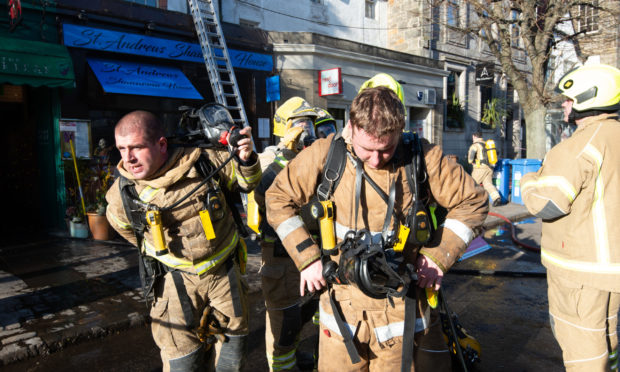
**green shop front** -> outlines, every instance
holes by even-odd
[[[66,47],[58,44],[58,36],[54,16],[47,11],[53,3],[48,1],[44,7],[36,2],[21,1],[21,10],[12,17],[5,4],[0,7],[0,64],[0,114],[4,129],[2,137],[2,170],[3,180],[0,184],[4,202],[3,208],[6,214],[1,228],[3,239],[1,245],[32,238],[37,235],[64,227],[64,182],[59,147],[59,126],[61,97],[65,91],[73,89],[75,81],[72,61]]]

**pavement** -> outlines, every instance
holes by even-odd
[[[107,335],[117,331],[143,325],[148,322],[148,311],[142,298],[137,265],[137,250],[122,240],[98,241],[87,239],[72,239],[64,232],[49,237],[41,238],[26,243],[0,247],[0,366],[41,355],[50,354],[74,343]],[[250,292],[260,292],[260,251],[256,242],[248,238],[248,255],[247,276]],[[491,207],[491,212],[503,216],[512,221],[517,221],[531,216],[523,205],[509,203],[498,207]],[[502,218],[489,215],[484,224],[485,229],[489,230],[505,223]]]

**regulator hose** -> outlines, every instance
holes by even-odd
[[[525,249],[536,253],[540,253],[540,247],[538,247],[532,246],[518,240],[516,236],[514,223],[504,216],[497,213],[492,212],[488,212],[488,216],[493,216],[501,219],[510,224],[511,228],[511,237],[513,241],[514,242],[518,245]]]

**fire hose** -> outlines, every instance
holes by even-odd
[[[501,219],[510,224],[511,228],[511,237],[513,242],[525,249],[533,252],[540,253],[540,247],[536,247],[520,241],[517,239],[515,229],[514,223],[504,216],[497,213],[491,212],[488,213],[489,216],[493,216]]]

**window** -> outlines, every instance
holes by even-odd
[[[460,6],[458,0],[448,0],[446,7],[446,22],[448,26],[456,27],[460,27]]]
[[[143,5],[154,7],[159,7],[159,0],[124,0],[126,1]]]
[[[511,46],[514,47],[519,47],[520,45],[520,26],[517,24],[520,17],[519,16],[519,12],[515,10],[511,10],[511,19],[513,22],[510,27],[511,41]]]
[[[492,87],[486,86],[480,86],[480,111],[482,116],[484,111],[489,104],[492,99]],[[489,123],[483,123],[481,119],[480,124],[480,129],[484,129],[488,130],[493,128],[493,124]]]
[[[245,19],[240,18],[239,21],[239,25],[242,26],[252,28],[258,28],[259,24],[259,22],[257,22]]]
[[[591,5],[578,5],[577,32],[593,32],[599,30],[598,19],[599,19],[598,6],[599,0],[593,0]]]
[[[452,129],[460,129],[464,128],[465,118],[465,110],[464,103],[459,94],[460,77],[461,73],[457,71],[451,71],[447,78],[446,91],[447,106],[446,104],[447,111],[446,114],[446,127]]]
[[[174,11],[187,14],[189,11],[187,3],[187,0],[123,0],[125,1],[138,4],[167,10]]]
[[[373,0],[366,0],[365,3],[365,16],[366,18],[375,19],[375,1]]]

